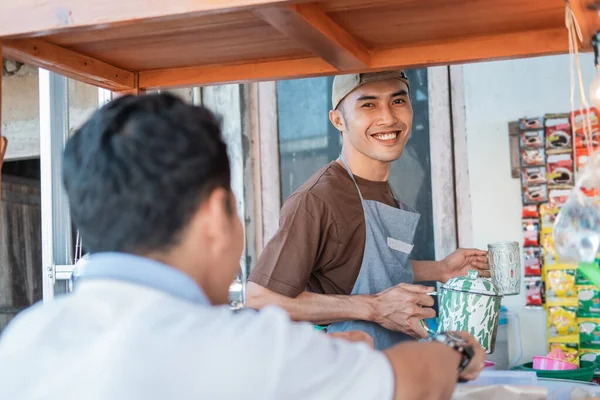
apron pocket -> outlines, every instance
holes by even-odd
[[[403,253],[410,254],[414,246],[414,245],[389,237],[387,239],[387,243],[388,247],[392,249]]]

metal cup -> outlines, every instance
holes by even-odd
[[[488,245],[488,255],[492,281],[502,296],[516,295],[520,293],[521,283],[521,256],[519,242],[501,242],[499,243],[493,243]]]

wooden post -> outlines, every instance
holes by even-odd
[[[6,154],[7,140],[2,134],[1,124],[2,120],[2,72],[0,69],[0,243],[2,240],[2,214],[1,209],[2,211],[2,194],[1,187],[2,187],[1,183],[2,179],[1,172],[5,154]],[[0,63],[3,58],[3,48],[1,40],[0,42]]]
[[[132,89],[125,90],[121,91],[113,91],[113,98],[115,98],[126,95],[142,95],[146,93],[146,89],[140,89],[139,84],[139,74],[135,72],[134,77],[134,81],[135,87]]]

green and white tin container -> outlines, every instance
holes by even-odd
[[[439,331],[466,331],[476,338],[488,354],[494,351],[502,297],[497,289],[489,279],[481,278],[477,271],[471,270],[466,277],[456,277],[449,280],[446,284],[442,285],[439,294]]]

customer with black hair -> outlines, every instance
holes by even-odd
[[[244,237],[230,186],[230,168],[218,121],[208,110],[186,104],[170,94],[135,97],[122,97],[103,107],[67,141],[64,158],[64,181],[74,221],[92,254],[73,293],[32,307],[14,318],[0,339],[0,399],[116,400],[121,399],[404,399],[449,398],[458,377],[474,378],[482,367],[484,352],[468,334],[461,334],[468,344],[457,350],[440,343],[406,343],[379,353],[366,344],[330,338],[306,324],[292,323],[284,311],[270,306],[256,313],[232,313],[227,306],[228,287],[238,272]]]

